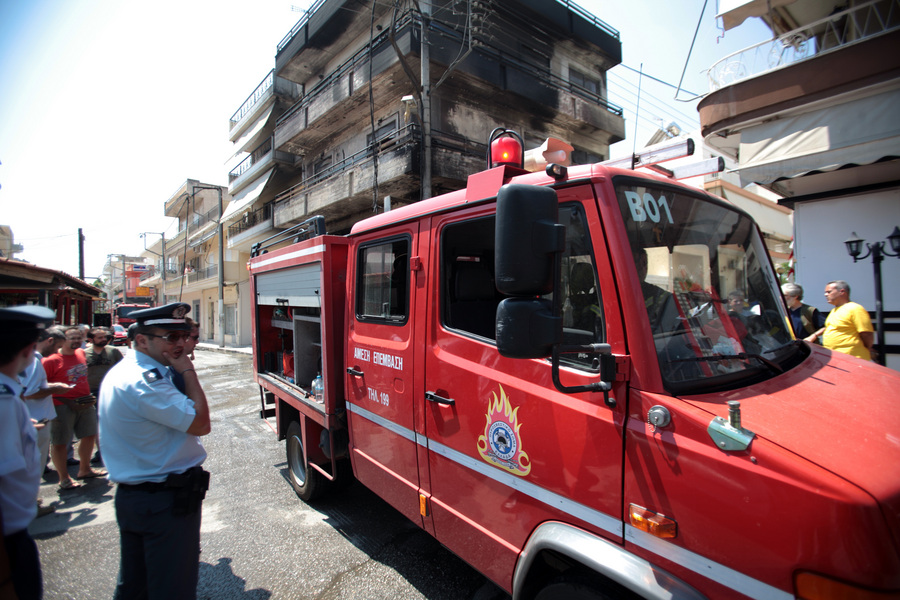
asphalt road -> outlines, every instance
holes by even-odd
[[[204,467],[212,473],[211,486],[203,507],[200,574],[197,598],[215,600],[316,599],[386,599],[504,600],[506,594],[357,482],[339,494],[308,506],[297,498],[288,482],[284,443],[278,442],[271,427],[258,417],[258,389],[251,377],[250,356],[197,350],[195,365],[211,405],[212,433],[202,439],[209,455]],[[35,520],[29,528],[40,549],[44,578],[45,600],[92,600],[112,597],[118,569],[118,534],[113,505],[115,485],[104,479],[89,480],[81,490],[58,492],[56,472],[45,474],[40,493],[45,504],[56,504],[56,512]]]

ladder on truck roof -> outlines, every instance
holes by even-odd
[[[644,148],[638,152],[626,157],[599,162],[602,166],[631,169],[647,168],[674,179],[681,179],[724,171],[725,166],[723,157],[716,157],[698,161],[690,164],[677,166],[670,169],[660,166],[659,163],[694,155],[695,145],[692,139],[688,138],[672,142],[665,142]]]
[[[298,224],[277,233],[255,244],[251,248],[251,258],[258,256],[265,253],[266,249],[277,244],[290,240],[295,243],[321,235],[325,235],[325,220],[323,216],[314,216]]]

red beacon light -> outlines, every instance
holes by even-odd
[[[493,168],[499,166],[510,166],[522,169],[524,159],[523,144],[520,136],[514,131],[502,128],[497,128],[492,132],[489,142],[488,168]]]

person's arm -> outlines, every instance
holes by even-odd
[[[804,338],[805,341],[812,343],[816,343],[818,338],[819,337],[824,334],[825,328],[826,327],[822,327],[814,333]]]
[[[185,395],[194,402],[195,416],[187,432],[192,435],[202,436],[210,433],[211,429],[210,415],[207,400],[191,361],[185,353],[175,359],[163,353],[169,359],[171,367],[184,377],[185,385]]]
[[[874,349],[874,332],[870,331],[860,331],[859,335],[862,342],[873,358],[877,355]]]
[[[71,390],[73,386],[60,382],[47,383],[46,386],[41,388],[30,395],[24,396],[24,400],[39,400],[55,394],[60,394],[65,392]]]

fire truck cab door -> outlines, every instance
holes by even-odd
[[[413,405],[414,341],[415,321],[411,307],[415,307],[415,286],[411,284],[410,265],[418,229],[416,223],[399,226],[360,238],[354,245],[349,261],[350,293],[348,297],[347,390],[347,408],[351,415],[349,419],[351,458],[357,478],[413,521],[420,524],[418,493],[419,482]]]
[[[432,518],[436,536],[441,543],[508,589],[517,557],[536,526],[549,520],[567,521],[616,541],[622,541],[622,483],[623,431],[627,393],[623,382],[617,382],[612,393],[620,398],[617,408],[604,405],[603,393],[562,394],[553,385],[550,361],[503,358],[494,343],[497,302],[501,300],[494,285],[494,206],[483,206],[433,218],[431,230],[437,236],[428,273],[442,283],[430,303],[425,338],[425,424],[428,442]],[[563,258],[564,340],[569,343],[610,342],[614,353],[625,352],[611,268],[593,193],[589,186],[559,191],[560,221],[567,226],[567,249]],[[600,375],[590,356],[572,356],[562,367],[562,377],[567,386],[599,381]]]

